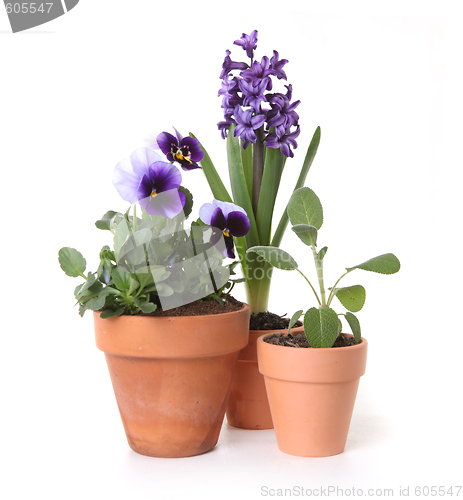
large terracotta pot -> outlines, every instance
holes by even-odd
[[[293,455],[309,457],[321,457],[335,455],[344,451],[360,378],[365,373],[368,343],[363,337],[360,344],[346,347],[332,348],[296,348],[269,344],[263,341],[266,335],[262,335],[257,342],[259,371],[264,375],[278,446],[281,451]]]
[[[231,381],[240,349],[247,345],[250,311],[245,303],[240,311],[215,315],[172,317],[123,316],[101,320],[99,313],[94,313],[95,330],[97,347],[104,352],[122,421],[129,445],[135,451],[143,455],[159,457],[183,457],[196,455],[207,452],[216,445],[223,420]]]
[[[237,366],[232,381],[228,405],[226,410],[227,420],[230,425],[238,428],[255,430],[272,429],[273,425],[263,375],[259,372],[257,358],[257,339],[264,333],[267,335],[278,334],[285,330],[249,330],[249,344],[240,351]],[[303,326],[293,328],[290,332],[294,335],[304,332]]]

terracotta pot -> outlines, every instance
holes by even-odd
[[[262,335],[257,342],[259,371],[264,375],[278,446],[281,451],[293,455],[309,457],[321,457],[335,455],[344,451],[360,378],[365,372],[368,342],[363,337],[361,343],[353,346],[334,348],[296,348],[272,345],[262,341],[268,335]]]
[[[263,375],[259,372],[257,358],[257,340],[262,334],[269,335],[281,332],[285,330],[249,330],[249,344],[240,351],[237,366],[232,381],[228,405],[226,410],[227,420],[230,425],[238,428],[255,430],[272,429],[273,425]],[[304,332],[303,326],[291,329],[293,335]]]
[[[224,416],[231,381],[240,349],[247,344],[250,312],[248,305],[244,304],[242,310],[217,315],[170,317],[124,316],[101,320],[99,313],[94,313],[96,346],[104,352],[122,421],[129,445],[135,451],[143,455],[159,457],[183,457],[201,454],[211,450],[217,443]]]

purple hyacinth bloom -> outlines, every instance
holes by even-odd
[[[221,132],[222,139],[226,139],[231,125],[236,122],[232,119],[230,115],[225,115],[225,121],[222,121],[218,123],[218,127]]]
[[[185,195],[179,191],[182,178],[180,171],[175,166],[163,161],[157,153],[147,148],[140,148],[132,153],[131,157],[118,163],[115,168],[113,176],[113,183],[122,198],[132,204],[138,203],[151,215],[160,215],[164,217],[171,218],[179,214],[183,209],[185,202]]]
[[[241,207],[232,203],[219,201],[214,199],[212,203],[206,203],[200,208],[199,215],[203,223],[209,225],[215,229],[210,241],[216,246],[220,242],[223,236],[225,243],[225,248],[218,248],[222,253],[230,258],[235,258],[233,242],[233,236],[238,237],[246,236],[250,228],[250,222],[245,210]]]
[[[274,133],[269,133],[266,140],[266,146],[270,148],[277,149],[279,148],[282,154],[287,157],[294,157],[294,154],[290,147],[297,148],[297,143],[295,139],[299,136],[300,132],[299,124],[294,132],[289,132],[289,128],[287,133],[279,137]]]
[[[226,50],[226,56],[223,63],[222,67],[222,71],[220,75],[220,79],[222,79],[231,71],[235,69],[239,69],[242,70],[248,68],[247,64],[243,62],[243,63],[232,61],[230,57],[231,52],[228,50]]]
[[[286,80],[287,79],[286,74],[282,69],[284,65],[288,63],[288,60],[285,59],[279,60],[279,56],[278,52],[274,50],[273,52],[274,54],[270,61],[271,68],[273,69],[273,73],[278,79],[282,79]]]
[[[294,109],[300,104],[300,100],[291,103],[287,96],[280,94],[275,94],[270,97],[270,104],[272,109],[267,112],[267,124],[271,127],[275,127],[275,131],[278,137],[282,137],[291,126],[297,126],[299,118],[299,116]]]
[[[247,56],[251,59],[253,58],[253,52],[257,47],[258,34],[257,30],[253,30],[250,35],[243,33],[240,39],[234,41],[234,44],[242,47],[246,52]]]
[[[176,129],[175,130],[177,137],[173,136],[171,133],[163,132],[158,135],[156,140],[161,150],[166,156],[168,160],[172,162],[174,161],[179,163],[183,170],[190,170],[198,168],[202,168],[195,162],[201,161],[204,157],[204,153],[198,140],[191,137],[187,137],[183,138]]]
[[[243,148],[246,149],[250,142],[254,143],[258,140],[254,130],[258,129],[265,123],[265,114],[253,115],[254,110],[250,109],[244,110],[238,106],[235,109],[235,114],[236,126],[234,130],[234,138],[239,136],[243,143]]]
[[[267,90],[272,90],[272,82],[269,76],[273,74],[273,71],[270,67],[270,62],[267,56],[264,56],[259,64],[259,61],[254,61],[251,68],[241,71],[240,76],[246,80],[252,82],[256,83],[264,79],[267,83]]]
[[[249,82],[243,79],[239,81],[239,86],[243,94],[244,98],[243,102],[244,106],[251,106],[258,114],[260,110],[260,104],[267,101],[264,93],[267,88],[268,82],[269,79],[265,78],[261,80],[256,80]]]

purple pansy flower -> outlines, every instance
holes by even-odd
[[[238,237],[246,236],[250,228],[250,222],[245,210],[241,207],[232,203],[219,201],[214,199],[212,203],[206,203],[200,208],[199,215],[202,222],[216,229],[211,237],[211,242],[216,246],[223,236],[225,243],[225,248],[218,248],[222,253],[230,258],[235,258],[233,242],[233,236]]]
[[[254,131],[262,126],[265,121],[265,114],[253,115],[254,110],[252,109],[243,110],[239,105],[235,109],[235,114],[236,126],[234,130],[234,138],[239,136],[243,143],[243,148],[246,149],[250,142],[256,143],[257,137]]]
[[[177,215],[182,211],[185,204],[185,196],[179,189],[182,179],[181,174],[177,167],[166,162],[153,150],[146,148],[140,148],[132,153],[131,157],[118,163],[115,168],[113,176],[113,183],[122,198],[132,204],[137,203],[150,215],[159,215],[167,218],[171,218]]]
[[[197,139],[190,137],[183,138],[178,131],[174,127],[177,137],[176,137],[169,133],[163,132],[157,136],[156,140],[159,147],[166,156],[169,161],[174,162],[178,162],[181,166],[183,170],[190,170],[198,168],[202,168],[196,163],[204,158],[204,153]]]
[[[247,56],[251,59],[253,58],[253,52],[257,47],[257,38],[258,34],[257,30],[253,30],[250,35],[243,33],[240,39],[234,41],[234,44],[242,47],[246,52]]]

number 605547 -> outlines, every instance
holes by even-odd
[[[16,13],[14,14],[24,13],[22,14],[32,13],[30,14],[39,13],[50,13],[51,8],[53,7],[53,3],[37,3],[24,2],[20,3],[7,3],[6,8],[7,14]]]

